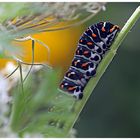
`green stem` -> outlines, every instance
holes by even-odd
[[[24,91],[23,80],[22,67],[21,63],[18,61],[19,70],[20,74],[21,85],[21,89],[24,96]]]
[[[36,41],[32,40],[32,61],[31,66],[28,72],[23,81],[24,83],[25,81],[29,75],[33,67],[34,63],[34,48],[35,42]]]
[[[6,76],[5,79],[8,79],[10,77],[18,70],[19,66],[17,66],[13,71],[13,72]]]
[[[98,82],[112,60],[116,54],[116,52],[122,42],[125,38],[128,33],[135,24],[136,22],[140,17],[140,5],[134,12],[127,22],[126,23],[116,38],[114,42],[111,47],[111,50],[107,53],[102,61],[99,66],[97,72],[96,76],[90,80],[84,91],[84,97],[81,101],[77,101],[76,105],[75,106],[75,114],[74,114],[75,116],[73,120],[73,122],[72,120],[70,125],[69,123],[69,128],[67,128],[67,132],[68,131],[72,128],[76,121],[79,116],[79,115],[86,103],[88,99],[92,93]]]

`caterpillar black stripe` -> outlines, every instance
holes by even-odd
[[[120,28],[116,25],[111,24],[113,23],[107,22],[99,22],[99,23],[92,25],[89,27],[87,29],[82,35],[78,43],[78,46],[75,53],[72,63],[70,67],[66,73],[60,85],[60,89],[67,92],[78,99],[82,99],[83,95],[83,91],[87,83],[91,77],[95,76],[97,68],[102,59],[105,54],[109,49],[112,43],[115,38],[118,31],[120,31]]]

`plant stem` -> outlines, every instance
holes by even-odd
[[[18,61],[19,70],[20,74],[21,86],[21,88],[23,96],[24,96],[24,91],[23,80],[22,67],[21,63]]]
[[[30,64],[32,64],[28,72],[23,81],[24,83],[25,81],[28,77],[33,67],[34,63],[34,48],[35,42],[36,41],[32,40],[32,63]]]
[[[75,106],[75,114],[74,114],[75,116],[73,122],[72,121],[70,125],[69,123],[69,128],[67,128],[67,132],[68,131],[72,128],[76,121],[79,116],[79,115],[86,103],[88,99],[92,93],[98,82],[112,60],[116,54],[116,52],[122,42],[125,38],[128,33],[135,24],[136,22],[140,17],[140,5],[134,12],[127,22],[126,23],[116,38],[111,47],[111,50],[107,53],[102,61],[99,66],[97,70],[97,73],[95,77],[90,80],[86,87],[84,91],[84,97],[81,101],[77,101],[76,105]]]

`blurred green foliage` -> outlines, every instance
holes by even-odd
[[[140,55],[140,43],[139,39],[140,33],[140,19],[136,24],[132,30],[128,35],[125,40],[121,45],[114,59],[108,68],[103,76],[100,80],[87,104],[84,109],[81,113],[79,121],[75,125],[75,127],[78,131],[78,137],[140,137],[140,112],[139,108],[140,104],[140,74],[139,75],[140,67],[139,63]],[[101,21],[109,21],[113,23],[117,24],[122,27],[133,12],[140,3],[134,3],[108,3],[106,6],[107,10],[105,12],[101,12],[85,25],[88,26],[94,23]]]
[[[28,134],[39,134],[43,137],[67,137],[67,136],[69,132],[69,127],[70,125],[73,121],[74,114],[73,105],[75,102],[73,98],[61,93],[60,95],[57,89],[59,82],[58,80],[59,78],[60,71],[55,71],[47,69],[41,69],[40,71],[33,73],[27,81],[25,81],[24,88],[24,93],[21,89],[21,86],[15,87],[15,88],[12,93],[14,94],[11,116],[10,123],[11,121],[10,125],[13,131],[17,133],[20,137],[25,137],[27,133]]]

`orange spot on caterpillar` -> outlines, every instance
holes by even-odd
[[[113,32],[114,29],[112,27],[110,30],[110,33]]]
[[[102,32],[105,32],[106,31],[104,27],[102,27],[101,31],[102,29]]]
[[[84,54],[88,54],[90,52],[88,51],[84,51]]]
[[[70,91],[75,89],[77,87],[69,87],[68,90],[70,90]]]
[[[83,41],[84,40],[80,40],[81,44]]]
[[[110,30],[110,32],[114,32],[112,31],[114,30],[116,26],[113,26]]]
[[[88,42],[87,45],[93,45],[93,43],[92,42]]]
[[[112,30],[115,30],[115,28],[120,29],[118,25],[114,25],[110,30],[110,33],[114,31]]]
[[[84,64],[83,62],[82,67],[86,67],[88,64],[88,62],[85,63]]]
[[[93,33],[92,36],[92,37],[96,38],[94,37],[97,37],[97,35]]]

